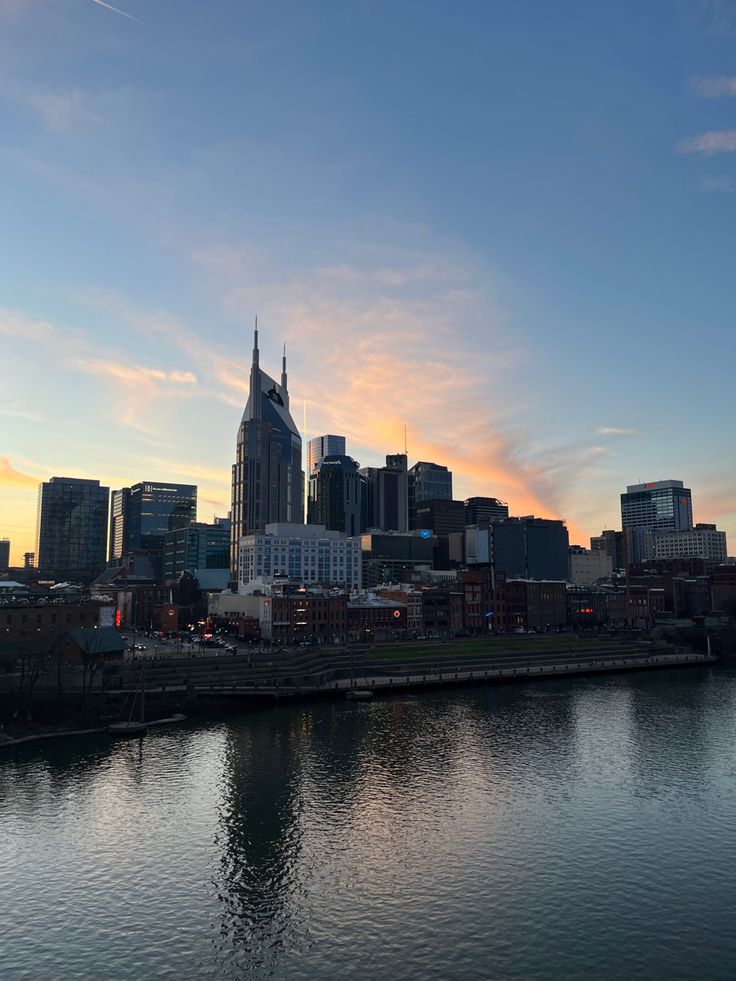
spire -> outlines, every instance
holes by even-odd
[[[251,419],[261,419],[261,374],[259,366],[258,331],[257,316],[256,314],[255,323],[252,360],[250,379],[250,387],[248,403],[247,402],[246,411]]]
[[[288,389],[287,380],[286,357],[286,343],[284,343],[283,348],[282,365],[281,382],[281,386],[285,394]]]

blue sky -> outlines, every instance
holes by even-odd
[[[245,392],[253,315],[260,314],[264,366],[276,370],[281,342],[288,341],[292,397],[300,420],[306,402],[308,434],[345,431],[352,454],[364,465],[400,448],[407,423],[410,457],[448,463],[455,473],[455,496],[486,492],[508,499],[513,512],[564,516],[578,541],[618,523],[618,495],[630,481],[679,477],[693,488],[695,520],[713,520],[736,535],[732,379],[734,359],[732,242],[736,206],[736,3],[729,0],[552,4],[537,2],[265,3],[120,0],[116,11],[92,0],[0,0],[0,169],[3,191],[0,279],[0,535],[12,537],[14,557],[34,544],[36,484],[54,473],[98,477],[114,486],[147,478],[192,480],[200,485],[200,518],[228,510],[229,467]]]

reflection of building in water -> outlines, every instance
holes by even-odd
[[[228,729],[218,830],[216,842],[222,849],[219,866],[213,880],[222,907],[220,932],[229,949],[220,951],[223,956],[251,966],[267,962],[274,936],[283,936],[289,929],[293,901],[298,890],[298,875],[301,834],[299,827],[301,754],[287,725],[277,727],[271,715],[261,722],[255,720],[248,726]],[[292,727],[298,720],[291,716]]]

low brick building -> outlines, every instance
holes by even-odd
[[[405,638],[407,631],[407,607],[405,603],[366,594],[351,597],[347,604],[347,631],[349,640],[355,642],[385,641]]]

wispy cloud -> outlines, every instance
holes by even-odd
[[[631,437],[639,435],[638,431],[630,428],[623,428],[617,427],[606,426],[600,427],[596,430],[597,435],[612,436],[631,436]]]
[[[8,457],[0,457],[0,484],[26,488],[37,488],[40,479],[15,469],[12,465]]]
[[[712,193],[733,193],[734,189],[733,181],[723,176],[717,177],[710,177],[705,175],[701,175],[698,180],[698,186],[701,191]]]
[[[89,123],[97,125],[103,121],[101,116],[93,111],[86,96],[79,89],[70,89],[65,91],[53,92],[42,92],[28,93],[24,99],[25,103],[38,112],[47,128],[53,131],[64,131],[79,123]]]
[[[736,152],[736,130],[724,130],[722,131],[712,131],[695,136],[682,139],[678,144],[678,152],[685,154],[699,154],[708,157],[718,153],[729,152]]]
[[[122,16],[142,24],[144,22],[137,17],[120,9],[104,0],[93,0],[94,3],[104,8]]]
[[[724,97],[736,97],[736,76],[731,76],[719,75],[717,76],[693,76],[688,80],[690,89],[694,94],[702,98],[709,99]]]

